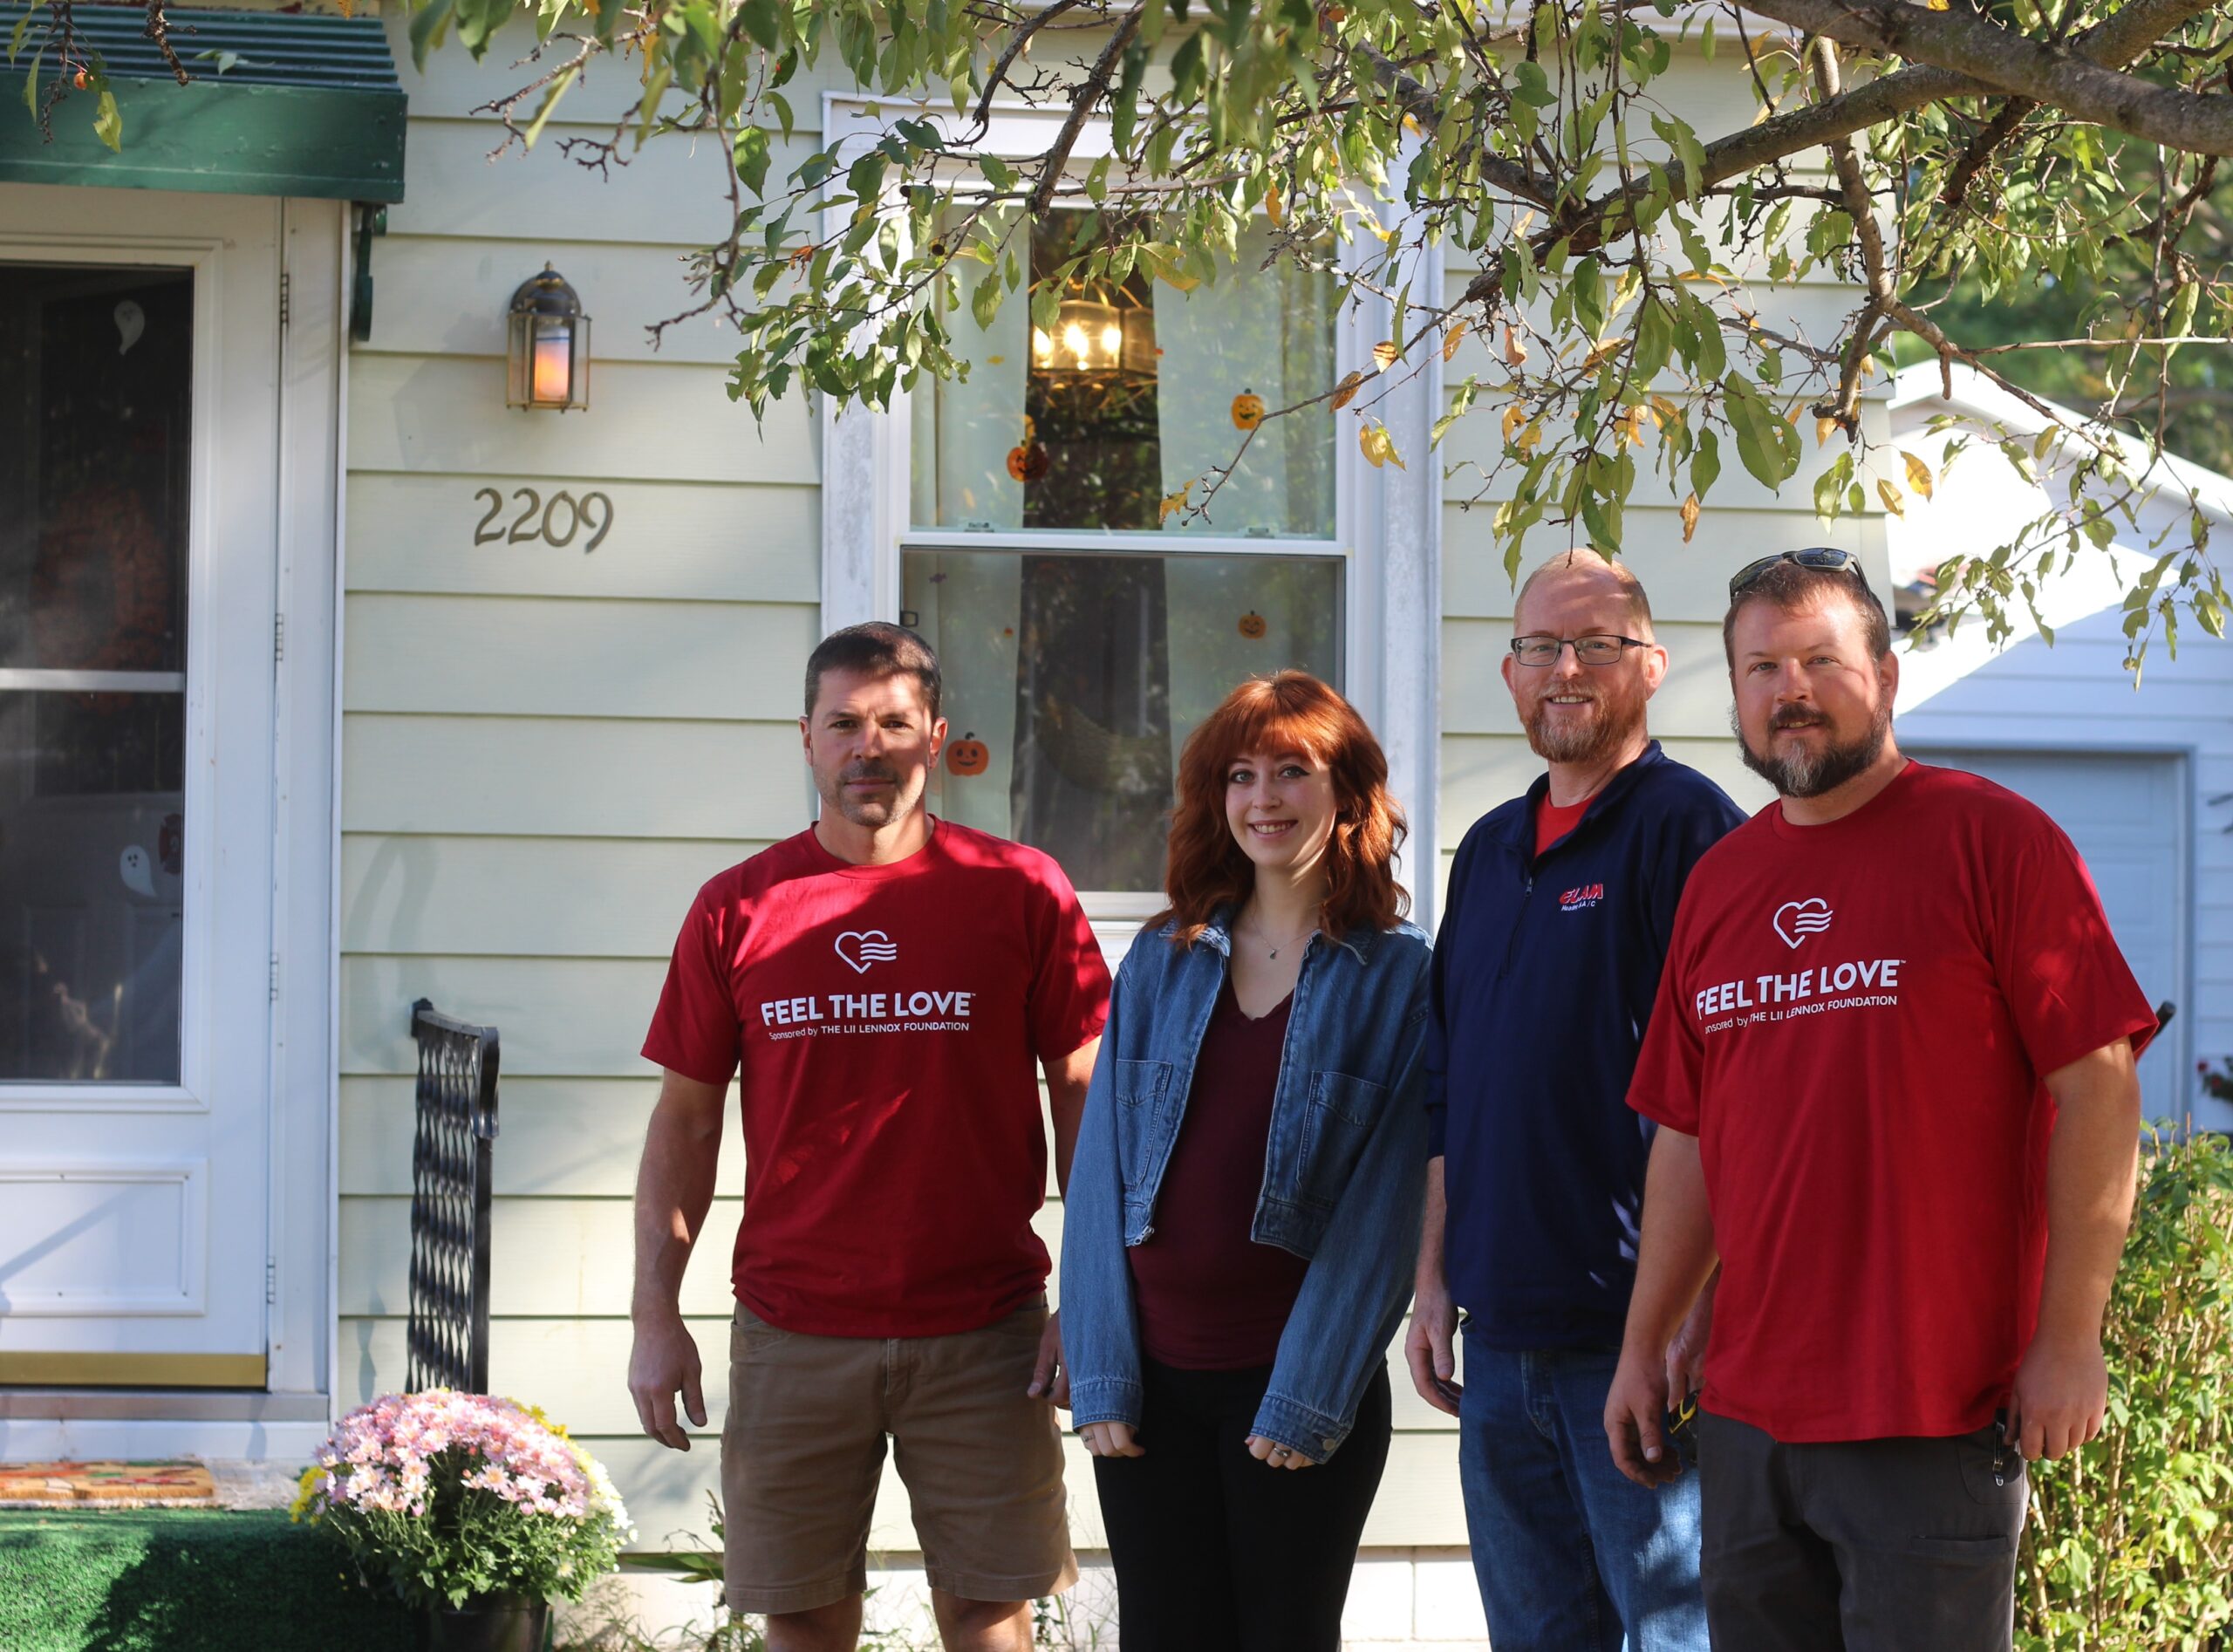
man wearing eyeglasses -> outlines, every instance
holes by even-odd
[[[1641,583],[1624,567],[1583,550],[1553,558],[1521,587],[1503,675],[1532,747],[1547,766],[1527,791],[1477,822],[1457,853],[1431,969],[1430,1201],[1406,1357],[1423,1399],[1460,1419],[1460,1471],[1477,1575],[1496,1652],[1704,1652],[1695,1479],[1640,1488],[1615,1472],[1597,1439],[1626,1317],[1650,1130],[1623,1103],[1683,883],[1697,859],[1744,816],[1711,781],[1666,756],[1647,734],[1646,706],[1669,669]],[[1694,1367],[1704,1314],[1667,1352],[1681,1382]],[[1457,1312],[1464,1309],[1465,1383],[1454,1382]]]
[[[2107,1396],[2100,1323],[2131,1210],[2140,1106],[2134,1059],[2155,1026],[2075,849],[2038,808],[1977,776],[1907,761],[1891,734],[1898,670],[1883,608],[1849,552],[1820,548],[1761,560],[1733,580],[1724,632],[1745,759],[1780,796],[1702,859],[1685,893],[1629,1103],[1657,1123],[1626,1344],[1604,1420],[1614,1457],[1642,1485],[1669,1472],[1659,1348],[1717,1260],[1720,1271],[1699,1428],[1706,1607],[1718,1652],[2009,1649],[2027,1457],[2059,1457],[2099,1432]]]

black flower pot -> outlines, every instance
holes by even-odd
[[[469,1598],[461,1608],[436,1608],[430,1612],[430,1652],[542,1652],[547,1638],[550,1608],[549,1601],[521,1594],[497,1593]]]

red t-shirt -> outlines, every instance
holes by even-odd
[[[1157,1195],[1152,1237],[1127,1250],[1144,1351],[1160,1363],[1184,1369],[1233,1370],[1271,1365],[1309,1264],[1302,1256],[1252,1239],[1255,1207],[1264,1178],[1276,1088],[1293,997],[1254,1021],[1241,1013],[1229,979],[1220,991],[1197,1056],[1182,1123]]]
[[[1534,855],[1538,857],[1579,824],[1593,799],[1586,798],[1573,805],[1560,806],[1551,804],[1547,792],[1536,803],[1534,819],[1535,833]]]
[[[1098,1034],[1108,1014],[1109,973],[1069,883],[1047,855],[948,822],[937,822],[926,848],[898,864],[859,867],[837,859],[808,830],[717,876],[701,889],[683,925],[643,1055],[694,1079],[720,1084],[738,1070],[746,1155],[745,1208],[733,1256],[735,1294],[756,1316],[782,1328],[814,1335],[890,1337],[954,1334],[990,1324],[1043,1290],[1049,1257],[1029,1225],[1046,1187],[1046,1143],[1035,1063],[1066,1056]]]
[[[2045,1164],[2055,1109],[2040,1076],[2120,1038],[2144,1044],[2155,1019],[2116,945],[2080,857],[2047,816],[2022,798],[1968,773],[1912,764],[1861,809],[1827,825],[1793,826],[1773,802],[1707,852],[1687,884],[1629,1101],[1647,1116],[1698,1138],[1722,1270],[1705,1371],[1707,1408],[1792,1443],[1956,1434],[1984,1427],[2006,1397],[2036,1323],[2045,1242]]]

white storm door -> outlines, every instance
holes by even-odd
[[[260,197],[0,185],[0,1382],[135,1387],[264,1387],[273,962],[271,929],[280,202]]]

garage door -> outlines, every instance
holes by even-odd
[[[2185,956],[2184,760],[2175,756],[2057,752],[2018,753],[1940,748],[1909,748],[1916,758],[1979,774],[2033,801],[2069,835],[2087,864],[2126,958],[2152,1004],[2186,998],[2182,961]],[[2148,1118],[2179,1117],[2191,1104],[2187,1066],[2175,1056],[2184,1040],[2168,1034],[2141,1062],[2143,1102]]]

